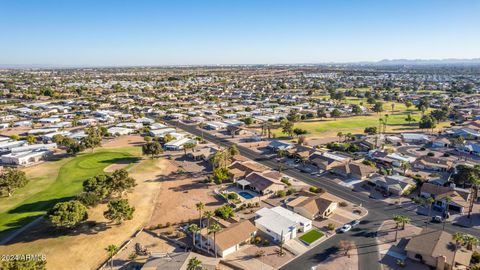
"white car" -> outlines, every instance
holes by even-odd
[[[350,229],[351,231],[352,226],[349,224],[344,224],[346,225],[342,225],[344,226],[340,228],[339,231],[343,233],[348,232]]]

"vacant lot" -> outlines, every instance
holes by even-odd
[[[68,200],[81,192],[82,188],[82,183],[85,179],[98,174],[103,173],[104,168],[112,164],[121,163],[134,163],[138,159],[131,152],[124,149],[113,150],[99,149],[94,152],[86,152],[74,157],[52,162],[48,162],[26,170],[27,175],[31,180],[27,186],[15,192],[11,198],[4,197],[0,199],[0,231],[4,234],[11,230],[16,229],[26,224],[47,211],[57,202]]]

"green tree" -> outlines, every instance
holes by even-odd
[[[372,110],[378,114],[384,111],[383,104],[382,102],[376,102],[372,108]]]
[[[202,269],[202,262],[196,257],[194,257],[190,259],[187,266],[187,270],[195,270]]]
[[[419,122],[419,128],[422,129],[432,129],[432,130],[436,127],[437,123],[436,119],[428,115],[423,115],[420,121]]]
[[[46,260],[6,260],[2,262],[0,262],[0,269],[5,270],[45,270],[46,268]]]
[[[214,246],[215,258],[217,258],[217,254],[216,241],[216,233],[220,232],[221,230],[221,228],[219,224],[217,223],[213,223],[208,229],[210,233],[213,233],[214,237]]]
[[[360,105],[354,104],[352,107],[352,113],[355,113],[353,114],[358,115],[363,113],[362,109]]]
[[[196,145],[196,144],[192,142],[188,142],[183,145],[183,146],[185,157],[187,153],[187,150],[192,149],[192,153],[193,152]]]
[[[219,185],[230,178],[229,172],[228,168],[224,167],[214,168],[212,176],[215,183]]]
[[[203,202],[200,202],[196,203],[196,208],[198,212],[199,210],[199,227],[202,228],[202,223],[203,211],[205,207],[205,204]]]
[[[414,105],[413,104],[410,100],[406,100],[408,101],[404,101],[406,102],[404,103],[407,109],[407,110]]]
[[[207,220],[207,228],[210,227],[210,223],[211,219],[214,215],[214,212],[210,211],[205,211],[205,213],[204,214]]]
[[[82,203],[77,200],[65,202],[58,203],[47,213],[49,221],[56,226],[59,227],[71,228],[84,221],[88,218],[87,209]]]
[[[3,193],[7,193],[9,197],[13,194],[14,190],[24,187],[29,181],[26,176],[25,172],[22,171],[17,169],[11,168],[6,168],[1,172],[0,173],[0,192]]]
[[[136,186],[135,179],[129,176],[128,172],[124,169],[118,169],[113,172],[111,176],[107,177],[107,184],[111,192],[115,192],[121,196],[124,192],[131,189],[135,186]]]
[[[142,145],[142,154],[145,155],[150,155],[152,159],[153,158],[156,156],[160,155],[163,151],[162,147],[159,142],[155,141],[150,141],[152,142],[148,142]]]
[[[221,218],[226,220],[227,219],[234,216],[235,214],[234,210],[232,207],[228,205],[225,205],[220,207],[215,210],[215,215]]]
[[[334,109],[333,109],[331,113],[331,117],[332,117],[336,120],[337,118],[341,116],[341,111],[336,108]]]
[[[192,234],[193,246],[196,246],[195,239],[196,239],[196,235],[200,230],[200,229],[197,224],[192,223],[192,224],[189,225],[188,229]]]
[[[102,142],[102,138],[101,134],[98,129],[96,129],[92,127],[91,127],[86,130],[86,137],[82,138],[82,143],[85,147],[86,148],[90,148],[92,151],[93,153],[94,148],[99,147],[100,147]]]
[[[135,208],[129,205],[129,203],[127,199],[114,199],[109,202],[107,206],[107,210],[105,211],[104,212],[104,217],[113,222],[117,224],[119,224],[126,220],[130,220],[133,218],[133,214],[135,210]]]
[[[29,144],[33,144],[37,142],[37,141],[36,137],[32,135],[28,135],[26,138],[26,140]]]
[[[290,137],[293,137],[293,132],[294,122],[285,119],[283,120],[282,120],[280,124],[282,128],[282,133],[286,134]]]
[[[119,247],[113,244],[110,245],[105,248],[109,256],[110,264],[110,268],[113,269],[113,256],[118,252],[119,248]]]
[[[409,124],[410,125],[411,123],[416,121],[415,118],[412,117],[410,113],[409,113],[405,119],[405,122],[406,120]]]

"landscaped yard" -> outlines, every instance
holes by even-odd
[[[0,236],[10,230],[19,228],[35,219],[39,216],[44,214],[57,202],[71,199],[82,191],[82,184],[85,179],[98,174],[103,173],[104,168],[112,164],[123,162],[133,162],[137,161],[136,152],[133,148],[127,149],[121,148],[117,149],[100,149],[92,153],[86,152],[75,157],[65,159],[53,162],[48,162],[25,170],[30,181],[27,186],[16,191],[12,197],[4,197],[0,198]]]
[[[299,239],[305,243],[309,245],[313,243],[318,240],[324,236],[324,233],[321,232],[317,230],[311,230],[300,237]]]

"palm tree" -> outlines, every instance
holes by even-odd
[[[452,238],[455,242],[454,250],[454,254],[451,265],[452,267],[453,269],[455,265],[455,260],[457,252],[457,251],[460,247],[460,246],[464,245],[464,236],[462,233],[456,232],[452,237]]]
[[[104,249],[108,252],[110,261],[110,268],[113,269],[113,257],[119,249],[118,246],[114,245],[115,244],[111,244]]]
[[[444,230],[446,223],[449,213],[449,208],[451,200],[452,202],[452,197],[450,196],[446,196],[445,200],[446,204],[445,211],[446,214],[444,219],[443,221],[443,225],[442,230]]]
[[[187,151],[188,149],[192,149],[192,153],[193,152],[195,147],[195,143],[191,142],[187,142],[189,143],[186,143],[183,145],[185,157],[187,155]]]
[[[193,223],[189,225],[188,230],[192,233],[193,245],[195,248],[196,235],[200,230],[200,228],[195,224]]]
[[[403,170],[404,175],[406,175],[407,170],[411,168],[411,167],[410,163],[406,161],[402,161],[401,163],[401,167]]]
[[[471,184],[471,194],[469,202],[468,217],[469,218],[471,217],[471,213],[477,197],[478,191],[478,187],[480,184],[480,178],[476,177],[476,175],[471,174],[468,178],[468,180]],[[476,164],[474,168],[476,172],[480,171],[480,167],[477,165]]]
[[[213,233],[214,237],[214,246],[215,258],[217,258],[217,254],[216,241],[216,233],[221,231],[221,228],[219,224],[217,223],[212,224],[209,228],[209,232],[212,233]]]
[[[338,139],[339,137],[339,142],[340,142],[343,136],[343,133],[342,132],[338,132],[337,135]]]
[[[384,124],[383,122],[384,128],[383,134],[384,133],[386,133],[388,120],[389,116],[388,114],[385,114],[384,119]]]
[[[205,206],[206,205],[202,202],[198,202],[196,205],[196,208],[199,212],[199,227],[202,228],[202,211],[204,210]]]
[[[464,234],[463,236],[464,240],[464,243],[468,250],[473,250],[474,245],[476,247],[479,243],[479,239],[472,235],[468,234]]]
[[[428,216],[429,217],[431,216],[432,206],[435,201],[432,197],[430,197],[426,199],[425,202],[428,206],[429,207]]]
[[[400,221],[401,219],[399,215],[395,215],[394,217],[393,215],[393,222],[394,220],[396,224],[395,231],[395,239],[394,241],[396,242],[398,238],[399,223],[402,221]]]
[[[201,267],[202,263],[197,257],[194,257],[190,259],[189,262],[187,266],[187,270],[195,270],[199,267]]]
[[[210,221],[213,216],[214,216],[214,212],[210,211],[205,211],[205,213],[204,214],[207,219],[207,228],[210,227]]]

